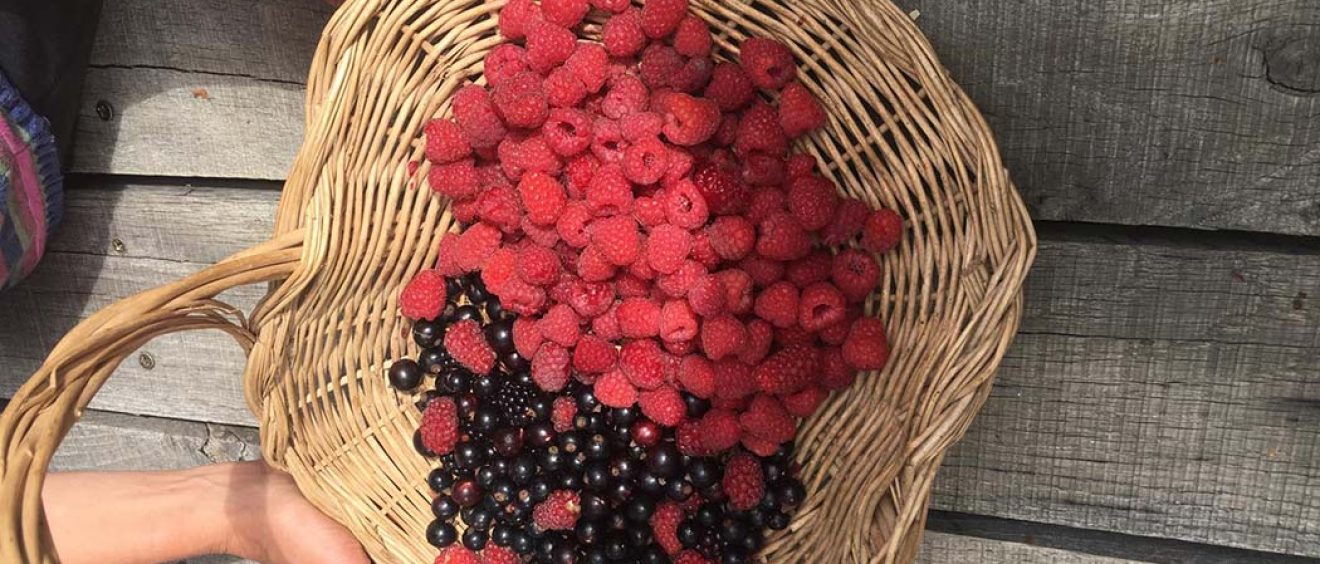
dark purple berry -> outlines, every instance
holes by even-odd
[[[410,359],[404,359],[396,360],[390,367],[388,376],[391,386],[401,391],[410,391],[416,388],[421,383],[423,376],[423,372],[418,363]]]

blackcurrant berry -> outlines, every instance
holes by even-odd
[[[462,535],[462,542],[464,546],[471,550],[478,551],[485,547],[488,539],[487,531],[472,528],[468,528]]]
[[[681,455],[674,444],[668,443],[662,443],[650,449],[647,454],[647,466],[651,472],[662,478],[667,478],[673,476],[681,470]]]
[[[544,448],[548,446],[555,440],[556,434],[552,425],[548,422],[540,421],[527,426],[525,440],[528,445],[534,448]]]
[[[512,321],[508,320],[498,320],[491,323],[484,328],[484,333],[487,340],[491,347],[495,350],[497,354],[506,354],[515,350],[512,335]]]
[[[788,527],[790,520],[789,515],[781,512],[777,512],[770,515],[767,519],[767,525],[773,530],[782,530]]]
[[[523,430],[515,427],[507,427],[498,430],[493,434],[491,439],[495,449],[501,456],[508,457],[512,457],[517,456],[522,451],[523,443]]]
[[[421,383],[423,376],[423,372],[420,366],[413,359],[403,359],[397,360],[390,366],[389,373],[389,383],[395,388],[401,391],[409,391],[414,389]]]
[[[456,322],[468,320],[474,320],[478,322],[482,322],[482,315],[480,309],[473,305],[472,304],[459,306],[457,309],[454,316],[454,321]]]
[[[704,489],[715,483],[718,483],[722,477],[722,473],[717,463],[711,459],[703,458],[695,458],[689,464],[687,469],[689,477],[694,487],[698,489]]]
[[[424,349],[438,346],[442,343],[445,332],[445,324],[438,320],[419,320],[413,324],[412,333],[415,343],[420,347]]]
[[[634,496],[624,507],[624,512],[626,517],[635,522],[644,522],[649,519],[655,508],[655,503],[649,496]]]
[[[426,531],[427,542],[436,547],[442,548],[453,544],[458,537],[457,530],[452,524],[438,520],[430,523]]]
[[[434,468],[428,475],[427,481],[432,491],[438,493],[452,486],[454,482],[453,474],[444,468]]]
[[[457,483],[453,488],[453,499],[462,507],[471,507],[480,502],[482,494],[481,488],[474,482],[469,480],[465,480]]]
[[[437,497],[432,501],[431,508],[433,513],[437,519],[447,521],[452,520],[459,510],[459,506],[451,496],[446,495],[442,495]]]
[[[805,498],[806,492],[802,483],[796,480],[790,480],[783,481],[777,491],[777,494],[781,503],[787,506],[793,507],[799,505]]]
[[[486,398],[494,394],[497,390],[499,386],[499,376],[491,375],[480,375],[474,377],[471,382],[471,387],[473,394],[480,398]]]

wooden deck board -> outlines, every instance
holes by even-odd
[[[1004,362],[994,395],[963,444],[952,450],[936,490],[936,508],[1315,556],[1320,545],[1320,384],[1313,367],[1320,364],[1320,310],[1310,297],[1320,295],[1320,256],[1259,249],[1216,250],[1154,240],[1046,239],[1027,287],[1027,311],[1022,333]],[[12,390],[55,340],[60,331],[118,296],[203,267],[188,256],[216,258],[247,246],[268,231],[278,193],[269,189],[116,184],[103,190],[88,185],[71,192],[69,229],[52,243],[53,251],[33,279],[0,298],[0,327],[16,327],[40,318],[45,330],[17,329],[22,335],[41,334],[41,342],[0,334],[0,390]],[[238,384],[242,353],[222,335],[197,334],[158,340],[146,346],[156,364],[148,371],[132,357],[92,404],[100,409],[250,426]],[[261,289],[239,292],[236,303],[250,306]],[[124,244],[122,257],[112,249],[116,237]],[[244,229],[223,229],[229,219]]]

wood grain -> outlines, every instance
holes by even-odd
[[[84,86],[72,166],[77,172],[156,175],[283,179],[301,140],[305,72],[330,9],[324,2],[301,0],[252,1],[248,0],[183,0],[171,3],[168,10],[149,0],[107,2]]]
[[[1065,0],[1055,2],[898,0],[898,5],[920,12],[917,22],[953,76],[983,110],[996,133],[1009,168],[1038,219],[1279,232],[1320,235],[1320,103],[1320,4],[1299,0],[1209,0],[1197,2],[1148,2]]]
[[[924,537],[922,549],[917,558],[917,564],[965,564],[988,563],[1054,564],[1124,564],[1136,562],[1131,560],[1110,558],[1010,542],[927,531]]]
[[[57,451],[51,463],[51,471],[127,471],[184,469],[212,463],[259,459],[260,452],[256,429],[93,411],[89,411],[71,430]]]
[[[1222,249],[1153,240],[1047,237],[1027,287],[1027,315],[1019,338],[1005,360],[993,396],[964,443],[951,452],[937,487],[936,506],[942,509],[1315,556],[1320,543],[1320,387],[1320,309],[1320,255],[1251,248]],[[111,300],[202,267],[187,257],[218,257],[243,248],[268,229],[277,194],[269,189],[115,185],[100,190],[88,186],[70,193],[69,227],[52,244],[54,251],[32,279],[0,298],[0,391],[13,391],[66,328]],[[100,409],[251,426],[238,383],[243,358],[238,348],[220,335],[190,334],[159,339],[146,346],[155,361],[150,371],[131,358],[92,404]],[[260,292],[253,287],[235,296],[237,304],[250,304]],[[114,254],[113,238],[123,241],[124,257]],[[224,229],[230,220],[244,229]]]

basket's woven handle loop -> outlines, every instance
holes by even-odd
[[[247,351],[253,344],[254,332],[235,308],[213,299],[217,294],[237,286],[287,278],[299,263],[302,231],[294,231],[232,256],[187,278],[123,299],[83,321],[60,341],[37,372],[20,388],[0,418],[0,522],[0,562],[54,562],[56,557],[42,511],[41,493],[48,464],[57,447],[97,391],[125,357],[154,337],[173,332],[196,329],[219,329],[233,336]]]

